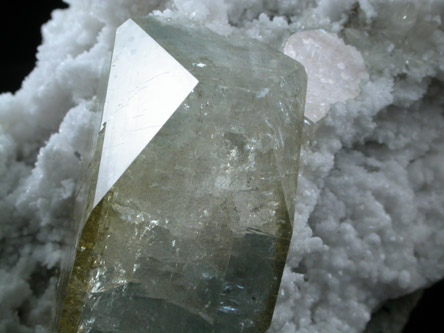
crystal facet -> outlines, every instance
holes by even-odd
[[[134,22],[134,21],[130,20],[117,29],[114,52],[108,85],[108,95],[103,109],[102,125],[107,127],[104,137],[104,141],[94,201],[94,206],[101,200],[111,187],[129,166],[179,106],[195,86],[198,81],[166,51]],[[155,63],[157,66],[143,66],[147,63]]]
[[[99,187],[92,189],[83,218],[86,222],[80,239],[59,325],[59,332],[264,332],[270,323],[292,232],[306,84],[306,75],[303,67],[292,59],[256,41],[240,36],[224,37],[191,23],[181,24],[151,17],[128,21],[120,27],[116,38],[104,111],[104,124],[99,136],[97,154],[91,165],[92,175],[105,169],[112,169],[123,152],[112,151],[109,159],[103,159],[110,144],[106,135],[118,136],[129,146],[145,143],[139,154],[131,153],[130,164],[116,179],[104,186],[106,194],[98,194]],[[156,126],[155,130],[140,136],[134,134],[140,125],[134,117],[139,114],[144,120],[139,127]],[[159,78],[170,69],[164,70],[165,56],[176,73],[164,75],[163,87],[157,86],[153,77]],[[113,68],[118,68],[126,63],[125,82],[113,76]],[[122,109],[135,119],[110,118],[110,113],[119,113]],[[131,61],[134,53],[145,56],[148,61]],[[117,121],[113,133],[109,134],[111,121]],[[100,200],[96,205],[92,204],[94,196]],[[167,101],[160,97],[167,94]]]

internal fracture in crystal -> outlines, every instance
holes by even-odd
[[[164,21],[151,17],[128,21],[119,28],[116,37],[96,158],[91,164],[89,179],[94,178],[85,209],[80,215],[85,224],[80,238],[59,326],[61,332],[265,332],[270,323],[292,232],[305,94],[307,81],[304,68],[294,60],[256,41],[243,37],[223,37],[198,26]],[[116,162],[122,155],[122,147],[134,145],[140,148],[125,151],[125,161]],[[155,78],[161,80],[157,87]]]

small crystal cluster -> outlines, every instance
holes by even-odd
[[[305,112],[305,117],[314,124],[325,116],[330,108],[330,105],[339,102],[344,102],[359,95],[360,90],[359,86],[361,81],[369,78],[361,54],[353,46],[347,45],[336,34],[320,30],[309,30],[297,32],[289,37],[284,49],[284,53],[303,64],[307,72],[308,77],[308,81]]]

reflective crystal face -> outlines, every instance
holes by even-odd
[[[306,85],[305,71],[299,63],[260,43],[243,37],[222,37],[203,28],[149,18],[127,22],[119,28],[116,38],[96,159],[92,162],[90,175],[98,175],[97,186],[92,187],[82,219],[86,221],[78,248],[59,327],[59,332],[264,332],[270,323],[291,236]]]

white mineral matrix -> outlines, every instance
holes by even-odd
[[[90,129],[93,105],[101,69],[109,54],[115,29],[128,18],[153,13],[174,19],[189,18],[222,35],[242,34],[259,40],[282,51],[288,36],[301,31],[321,30],[336,36],[362,56],[368,77],[360,79],[358,95],[331,105],[325,116],[315,124],[315,139],[302,150],[293,238],[271,328],[271,332],[362,332],[376,309],[388,299],[407,294],[436,282],[444,276],[444,162],[444,122],[442,111],[444,36],[442,23],[444,8],[443,1],[322,0],[318,1],[161,0],[70,0],[68,9],[55,11],[52,18],[42,29],[44,41],[37,54],[38,63],[16,94],[0,94],[0,331],[43,332],[54,312],[56,272],[59,264],[63,230],[70,226],[73,197],[81,166],[87,159],[84,139]],[[350,68],[345,61],[344,72]]]

